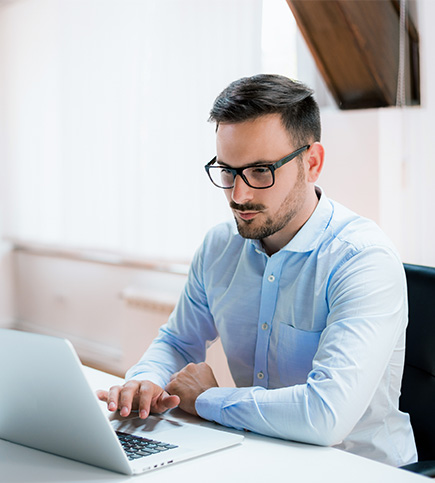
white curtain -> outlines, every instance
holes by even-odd
[[[189,258],[209,227],[230,216],[223,194],[209,183],[203,167],[215,154],[214,127],[206,121],[215,96],[232,80],[261,71],[261,0],[16,0],[0,3],[0,201],[4,235],[21,239],[86,248],[94,248],[162,258]]]

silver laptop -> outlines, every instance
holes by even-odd
[[[121,418],[118,414],[108,418],[86,378],[80,361],[74,349],[68,340],[37,334],[4,329],[0,329],[0,438],[13,442],[125,474],[137,474],[175,463],[240,443],[244,437],[240,435],[155,416],[142,420],[137,417]]]

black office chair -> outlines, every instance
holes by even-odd
[[[401,468],[428,476],[435,477],[435,268],[415,265],[404,264],[408,287],[409,319],[406,347],[405,364],[401,395],[399,405],[402,411],[409,413],[415,436],[419,462]]]

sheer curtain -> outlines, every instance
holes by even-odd
[[[14,238],[86,248],[93,248],[161,258],[189,259],[208,228],[230,216],[223,194],[211,186],[202,167],[214,155],[214,126],[207,122],[208,113],[215,96],[232,80],[261,71],[261,52],[262,0],[16,0],[0,3],[0,205],[2,209],[3,234]]]

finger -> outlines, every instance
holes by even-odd
[[[118,406],[120,410],[120,416],[127,417],[130,413],[132,409],[134,399],[138,394],[141,383],[140,381],[129,381],[123,385],[119,393]]]
[[[108,396],[108,391],[102,390],[97,390],[96,393],[97,396],[100,401],[107,402]]]
[[[108,391],[106,400],[109,411],[115,412],[118,408],[119,395],[123,387],[119,386],[113,386]]]
[[[165,390],[168,395],[173,395],[177,393],[176,386],[177,388],[177,381],[173,380],[172,380],[166,385]]]
[[[180,397],[177,395],[171,395],[167,393],[169,392],[163,391],[153,408],[153,411],[158,412],[163,412],[169,409],[171,409],[179,405],[180,403]]]
[[[157,395],[162,389],[156,385],[147,381],[143,381],[140,386],[139,399],[139,408],[138,406],[139,413],[139,417],[143,419],[147,418],[149,414],[151,409],[152,399],[156,397]]]
[[[167,408],[165,409],[170,409],[179,405],[181,400],[179,393],[179,385],[178,380],[174,380],[169,382],[165,389],[164,393],[162,395],[162,399],[161,403]]]
[[[161,413],[178,405],[180,401],[179,397],[170,395],[160,387],[150,382],[146,381],[141,384],[139,406],[139,418],[145,419],[151,412],[156,413]]]

